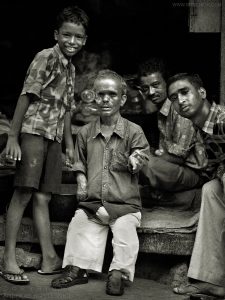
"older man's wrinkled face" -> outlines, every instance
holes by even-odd
[[[99,110],[101,116],[108,116],[106,117],[117,115],[115,114],[119,113],[120,107],[122,107],[126,101],[126,95],[122,95],[122,89],[121,85],[118,80],[111,78],[100,78],[102,79],[97,79],[94,84],[94,88],[96,95],[96,102],[98,106]]]
[[[155,105],[160,106],[163,104],[167,97],[166,87],[166,83],[162,76],[160,72],[156,72],[145,76],[141,76],[139,80],[139,89],[142,94],[145,101],[149,101],[148,100],[152,101]]]

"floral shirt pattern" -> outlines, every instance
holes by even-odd
[[[21,95],[28,94],[33,94],[36,96],[33,101],[31,101],[23,120],[21,133],[27,133],[40,135],[48,139],[55,140],[61,143],[63,136],[64,122],[64,118],[66,111],[73,111],[75,108],[74,94],[75,72],[75,68],[70,61],[67,60],[60,50],[60,49],[57,43],[53,48],[45,49],[38,53],[36,55],[28,69],[21,94]]]
[[[218,105],[213,102],[207,119],[202,129],[200,129],[200,133],[202,136],[206,149],[207,154],[208,162],[207,170],[213,174],[212,177],[218,177],[220,180],[225,173],[225,106]]]
[[[195,129],[191,120],[185,118],[179,115],[174,108],[170,100],[168,98],[161,108],[158,114],[158,125],[160,132],[160,149],[166,149],[168,153],[181,157],[185,160],[185,165],[195,169],[204,169],[207,164],[207,159],[204,146],[203,141],[199,133]]]

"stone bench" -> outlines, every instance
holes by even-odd
[[[195,233],[167,233],[169,232],[161,233],[155,232],[150,228],[145,228],[141,227],[137,229],[140,242],[140,252],[147,253],[167,254],[176,255],[191,255],[192,250],[195,237]],[[23,218],[22,223],[20,227],[17,239],[17,242],[22,243],[38,243],[38,239],[34,228],[32,220],[29,218]],[[66,241],[66,235],[68,226],[68,222],[52,222],[52,238],[54,245],[64,245]],[[5,238],[5,218],[2,214],[0,217],[0,242],[4,242]],[[143,211],[143,216],[145,213]]]
[[[143,221],[141,226],[138,230],[140,245],[138,258],[136,266],[136,276],[143,278],[155,280],[161,283],[167,284],[173,287],[187,282],[187,277],[188,261],[192,252],[195,236],[195,232],[184,233],[176,232],[159,232],[149,225],[150,218],[148,209],[143,209],[142,218]],[[33,246],[39,243],[31,217],[24,217],[18,233],[16,254],[18,263],[21,267],[25,267],[39,269],[41,264],[41,253],[32,253]],[[64,246],[66,241],[66,237],[69,219],[74,213],[75,207],[73,203],[74,199],[73,195],[75,191],[74,186],[65,185],[62,190],[69,201],[63,201],[58,205],[55,200],[56,208],[52,211],[52,206],[50,212],[55,217],[57,213],[61,220],[51,222],[53,244],[56,246]],[[5,235],[5,215],[0,215],[0,244],[4,247]],[[62,222],[65,218],[61,213],[60,205],[68,205],[67,210],[70,216],[67,215],[67,222]],[[0,263],[1,265],[4,249],[0,245]],[[71,208],[71,202],[73,207]]]
[[[148,209],[143,209],[142,224],[140,228],[138,228],[138,232],[140,243],[140,252],[147,253],[167,254],[176,255],[191,255],[195,237],[195,232],[186,233],[174,232],[159,232],[150,226],[148,221],[150,217]],[[62,194],[68,197],[66,201],[57,202],[57,200],[51,201],[50,204],[56,202],[56,207],[52,214],[54,217],[58,212],[58,216],[61,217],[60,222],[52,220],[52,237],[54,245],[64,245],[66,240],[66,234],[69,221],[73,215],[76,206],[73,199],[69,200],[70,196],[76,195],[76,185],[66,183],[61,185]],[[38,243],[37,235],[36,235],[31,218],[23,218],[23,220],[19,232],[17,240],[20,243]],[[4,234],[5,230],[5,220],[3,214],[0,217],[0,242],[4,242],[5,236]],[[61,204],[66,205],[67,202],[69,206],[66,211],[67,219],[62,214],[62,210],[66,207],[60,207]],[[8,186],[12,184],[12,176],[9,176],[11,181],[7,180]],[[63,174],[68,177],[72,176],[69,172]],[[0,180],[6,180],[4,175]],[[1,184],[2,188],[7,185]],[[50,214],[53,207],[50,207]],[[67,182],[71,180],[70,177],[68,181],[66,178]]]

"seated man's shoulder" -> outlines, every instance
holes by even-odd
[[[80,127],[80,130],[79,128],[78,133],[82,134],[86,134],[95,126],[96,122],[97,121],[92,121]]]
[[[124,120],[127,120],[129,128],[134,131],[142,132],[143,131],[141,126],[133,122],[126,119]]]

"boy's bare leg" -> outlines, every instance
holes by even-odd
[[[48,205],[51,198],[51,194],[47,193],[35,192],[33,200],[33,216],[42,252],[42,261],[41,270],[44,272],[51,272],[60,269],[62,265],[62,261],[57,254],[54,247],[52,242],[50,222],[49,213],[49,209]]]
[[[15,253],[17,236],[18,232],[21,222],[24,211],[31,198],[32,194],[32,190],[16,188],[10,203],[7,213],[6,225],[5,238],[5,248],[3,260],[3,267],[5,271],[8,271],[16,274],[20,272],[20,269],[16,261],[16,255]]]

